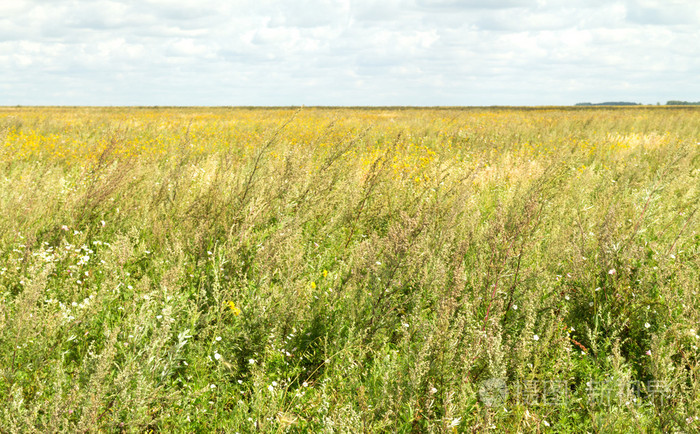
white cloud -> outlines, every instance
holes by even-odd
[[[179,104],[188,105],[389,104],[444,105],[537,104],[569,104],[581,101],[624,100],[652,102],[674,99],[700,100],[700,86],[695,78],[700,74],[700,10],[694,1],[614,0],[386,0],[382,2],[315,0],[284,2],[270,0],[200,1],[144,0],[16,0],[0,3],[0,104]]]

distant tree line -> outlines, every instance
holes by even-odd
[[[667,101],[666,105],[700,105],[700,101],[698,102],[679,101],[673,100],[669,100],[671,101]]]

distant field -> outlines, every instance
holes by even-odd
[[[0,114],[0,432],[252,432],[505,432],[692,432],[700,428],[700,109],[659,107],[498,109],[200,108],[5,108]]]

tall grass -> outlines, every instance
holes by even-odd
[[[0,109],[0,432],[112,431],[449,432],[537,432],[694,431],[700,424],[700,384],[698,358],[700,267],[700,110],[658,108],[497,110],[225,109]]]

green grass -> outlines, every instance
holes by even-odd
[[[700,110],[637,107],[622,109],[537,110],[169,109],[0,109],[0,432],[253,432],[694,432],[700,425],[699,337],[700,239]]]

